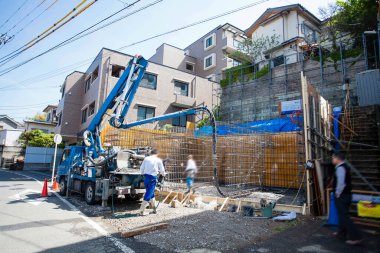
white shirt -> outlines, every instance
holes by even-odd
[[[197,171],[197,167],[195,161],[192,159],[190,159],[187,161],[187,165],[185,171],[194,170],[196,173]]]
[[[143,161],[140,167],[140,170],[141,174],[146,174],[154,176],[156,176],[160,173],[161,175],[165,175],[165,171],[162,160],[155,155],[151,155],[151,156],[146,157]]]

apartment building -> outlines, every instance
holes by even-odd
[[[149,60],[153,62],[166,65],[189,73],[193,73],[199,76],[208,78],[215,81],[217,76],[221,74],[224,70],[241,64],[241,62],[237,60],[228,57],[228,55],[238,49],[239,44],[246,38],[244,31],[228,23],[214,28],[203,36],[192,43],[184,49],[181,49],[165,43],[156,49],[156,52]]]
[[[263,36],[268,36],[277,35],[278,39],[279,45],[263,53],[265,58],[269,58],[273,59],[272,63],[274,67],[284,64],[285,62],[289,64],[299,61],[303,52],[312,50],[313,46],[316,46],[320,36],[322,21],[301,5],[299,3],[290,5],[273,8],[268,8],[245,32],[248,37],[254,39]]]
[[[62,97],[57,108],[58,122],[56,129],[56,133],[60,133],[68,143],[74,143],[81,136],[108,95],[118,80],[132,56],[109,49],[103,48],[96,57],[85,73],[79,72],[74,72],[66,77],[61,89]],[[212,108],[212,96],[213,90],[218,84],[203,77],[198,76],[193,72],[180,70],[174,67],[152,62],[149,62],[145,75],[136,93],[134,100],[126,117],[127,122],[131,122],[186,109],[201,104]],[[157,128],[169,123],[174,126],[185,127],[187,121],[194,122],[195,117],[187,116],[189,117],[180,117],[162,122],[157,122],[152,126]]]

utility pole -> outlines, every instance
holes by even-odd
[[[378,48],[379,52],[378,50],[379,64],[380,62],[380,1],[378,5],[377,21],[377,28],[378,44]]]

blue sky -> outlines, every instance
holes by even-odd
[[[227,11],[255,2],[255,0],[163,0],[163,1],[147,9],[99,31],[43,56],[11,72],[0,77],[0,114],[6,114],[20,121],[27,117],[32,117],[39,112],[48,104],[57,104],[60,97],[59,86],[63,83],[66,76],[74,70],[85,71],[90,61],[86,62],[87,59],[94,58],[102,47],[116,49],[159,33],[163,32]],[[191,28],[127,48],[121,51],[134,55],[138,53],[148,58],[155,52],[156,48],[164,42],[183,48],[215,27],[228,22],[243,29],[249,27],[267,8],[297,3],[301,4],[318,17],[318,8],[328,6],[326,5],[334,0],[270,0],[256,6]],[[77,33],[116,11],[124,7],[124,3],[131,3],[135,0],[98,0],[94,5],[57,31],[5,65],[0,67],[0,71],[28,59]],[[52,7],[21,32],[10,42],[0,48],[0,58],[22,46],[60,19],[82,0],[58,0]],[[21,21],[19,25],[9,32],[9,36],[21,28],[56,0],[47,0],[37,9],[27,17],[24,17],[43,0],[28,0],[21,10],[9,20],[9,22],[0,29],[0,33],[4,33],[15,24]],[[26,0],[0,0],[0,26],[4,23],[22,4]],[[142,0],[135,6],[121,13],[116,17],[120,16],[153,2],[155,0]]]

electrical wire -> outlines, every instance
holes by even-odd
[[[142,40],[132,43],[122,47],[118,48],[119,51],[138,44],[160,37],[179,31],[213,20],[230,14],[244,10],[265,2],[270,0],[261,0],[229,11],[198,21],[178,28],[146,38]],[[31,58],[25,61],[8,68],[0,71],[0,77],[26,64],[31,61],[40,57],[58,48],[68,44],[78,39],[70,41],[72,39],[69,39]],[[81,38],[88,35],[88,34],[81,36]],[[84,31],[80,32],[83,33]]]
[[[10,58],[7,56],[13,56],[11,55],[15,54],[21,50],[25,47],[32,43],[38,39],[42,36],[47,33],[59,24],[69,16],[73,13],[87,1],[88,0],[83,0],[77,5],[63,17],[60,19],[55,23],[40,34],[21,47],[6,55],[0,58],[0,60],[2,60],[7,57]]]
[[[14,34],[12,35],[14,36],[18,35],[21,32],[27,27],[31,24],[42,15],[47,11],[60,0],[56,0],[52,3],[46,8],[38,15],[34,18],[28,23]]]
[[[16,15],[18,11],[20,11],[23,6],[27,3],[27,0],[25,0],[17,10],[0,26],[0,29],[6,24],[8,23],[10,19]]]
[[[23,21],[32,13],[43,4],[46,0],[43,0],[29,12],[22,18],[14,25],[6,32],[4,33],[6,34],[12,30],[16,27]]]

